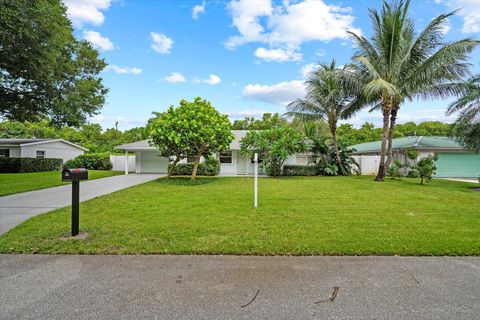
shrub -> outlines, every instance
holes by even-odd
[[[213,158],[207,158],[204,162],[199,164],[197,171],[197,175],[202,176],[215,176],[219,174],[220,170],[220,163],[217,159]],[[187,176],[192,174],[194,163],[183,163],[181,164],[177,164],[173,170],[172,173],[173,176]],[[169,164],[169,171],[171,168],[173,164]]]
[[[410,178],[419,178],[420,176],[420,174],[418,170],[414,168],[415,169],[410,170],[407,175]]]
[[[284,165],[283,168],[283,175],[286,176],[314,176],[318,175],[317,167],[314,165]]]
[[[112,166],[110,159],[110,153],[91,153],[89,154],[84,154],[70,160],[65,163],[64,167],[69,168],[84,168],[92,170],[111,170]]]
[[[401,174],[401,169],[404,167],[399,160],[395,160],[391,166],[387,169],[387,175],[393,178],[399,178],[403,176],[402,172]]]
[[[3,158],[3,156],[0,160],[0,173],[22,173],[33,172],[52,171],[56,171],[60,169],[64,160],[53,158]]]
[[[434,175],[436,170],[435,162],[438,158],[436,154],[433,156],[429,156],[425,157],[418,161],[416,166],[415,167],[416,170],[418,170],[420,178],[421,178],[421,183],[423,186],[424,181],[428,182],[432,181]]]

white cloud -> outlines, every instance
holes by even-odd
[[[300,70],[303,77],[306,77],[311,73],[317,69],[318,65],[315,63],[311,63],[304,65]]]
[[[84,31],[83,34],[83,38],[88,41],[96,48],[105,51],[109,51],[114,49],[114,45],[112,41],[109,38],[101,36],[102,35],[98,32],[92,31]]]
[[[361,30],[353,27],[354,18],[351,14],[351,8],[324,4],[324,0],[305,0],[297,2],[284,1],[281,5],[273,7],[271,0],[260,1],[240,0],[233,0],[227,5],[233,20],[233,24],[240,34],[227,39],[225,45],[229,50],[246,43],[257,42],[269,44],[270,50],[279,49],[286,52],[294,52],[299,49],[304,42],[315,41],[329,41],[335,39],[348,39],[348,30],[361,34]],[[267,21],[262,24],[263,20]]]
[[[195,79],[194,82],[197,83],[202,83],[206,84],[215,85],[219,84],[221,82],[221,78],[218,76],[214,74],[210,74],[208,79]]]
[[[192,17],[193,19],[198,20],[200,14],[205,12],[206,2],[207,1],[202,1],[202,4],[200,5],[195,5],[192,10]]]
[[[108,9],[111,4],[112,0],[63,0],[63,1],[67,8],[67,14],[75,26],[80,27],[84,24],[91,24],[97,26],[103,24],[104,20],[104,16],[102,11]]]
[[[242,92],[243,96],[249,99],[261,101],[274,104],[285,105],[293,101],[298,98],[302,98],[305,94],[305,86],[303,80],[292,80],[294,81],[282,82],[271,85],[253,84],[249,84],[245,86]]]
[[[303,59],[303,55],[293,50],[286,50],[278,48],[279,49],[266,49],[262,47],[258,47],[254,54],[258,58],[267,61],[285,62],[286,61],[299,61]]]
[[[106,67],[106,71],[110,71],[114,72],[118,74],[132,74],[137,75],[141,73],[142,71],[142,69],[135,67],[122,67],[115,65],[109,65]]]
[[[463,18],[462,33],[480,33],[480,4],[479,0],[457,0],[453,1],[451,0],[441,1],[442,3],[452,10],[460,8],[461,10],[456,14]]]
[[[150,34],[152,42],[151,46],[153,50],[161,54],[166,54],[170,53],[171,48],[174,42],[171,38],[162,33],[151,32]]]
[[[172,72],[170,75],[165,77],[164,80],[170,83],[176,83],[185,82],[186,80],[184,76],[181,73],[177,72]]]
[[[324,49],[319,49],[316,53],[317,56],[320,57],[324,57],[326,54],[326,50]]]

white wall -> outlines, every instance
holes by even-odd
[[[63,159],[64,162],[74,158],[85,153],[82,149],[77,148],[61,141],[54,141],[45,143],[22,146],[21,151],[21,157],[25,157],[36,158],[36,151],[45,151],[45,158],[58,158]]]
[[[114,155],[110,155],[110,161],[112,165],[112,171],[125,171],[125,156]],[[136,167],[136,163],[135,156],[129,154],[128,159],[128,171],[130,172],[135,171]]]
[[[16,147],[0,146],[0,149],[9,149],[9,157],[17,157],[15,158],[21,157],[21,151],[20,147]]]

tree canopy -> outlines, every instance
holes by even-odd
[[[98,52],[85,40],[77,40],[73,35],[73,30],[70,22],[66,15],[66,7],[58,0],[17,0],[13,1],[2,1],[2,8],[0,12],[0,116],[8,119],[22,121],[34,121],[46,115],[56,125],[66,124],[72,126],[78,126],[85,123],[87,117],[98,113],[103,104],[107,91],[99,74],[106,66],[105,60],[99,58]]]
[[[280,176],[282,167],[285,161],[290,155],[306,151],[305,137],[302,132],[289,127],[277,127],[267,130],[249,131],[245,137],[241,140],[241,154],[253,157],[254,152],[258,152],[259,156],[263,159],[263,163],[266,167],[267,173],[273,176]]]

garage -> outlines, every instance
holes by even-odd
[[[467,178],[476,178],[480,176],[480,154],[470,153],[438,153],[438,159],[436,162],[437,169],[435,177],[444,177]]]
[[[168,161],[166,158],[158,156],[158,152],[156,151],[153,152],[149,151],[137,152],[140,154],[135,158],[140,160],[139,167],[139,173],[167,173],[168,169]]]

